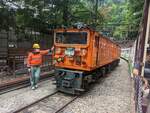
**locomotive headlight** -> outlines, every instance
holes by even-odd
[[[65,53],[66,56],[70,57],[74,56],[75,52],[75,49],[73,48],[66,48]]]
[[[59,62],[63,62],[64,60],[64,58],[61,58],[61,57],[56,60]]]
[[[87,54],[87,49],[81,49],[81,54],[82,56],[86,56]]]

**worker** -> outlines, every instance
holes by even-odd
[[[41,71],[40,67],[42,63],[42,56],[47,54],[52,51],[48,49],[49,50],[40,50],[40,45],[36,43],[34,44],[33,45],[33,51],[31,52],[29,52],[27,60],[27,64],[28,70],[31,74],[30,78],[31,86],[31,87],[34,91],[34,89],[38,88],[38,84],[37,84],[39,80],[40,74],[40,69]]]

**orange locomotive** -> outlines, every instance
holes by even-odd
[[[55,63],[56,69],[56,81],[57,89],[64,92],[72,94],[79,94],[83,91],[85,91],[88,87],[89,83],[96,81],[98,78],[108,72],[119,63],[120,55],[121,50],[119,46],[107,38],[103,36],[97,32],[91,29],[87,28],[83,28],[79,29],[75,28],[70,28],[66,29],[56,29],[54,35],[54,44],[55,50],[54,57],[57,61],[56,65]]]

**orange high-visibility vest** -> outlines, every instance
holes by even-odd
[[[42,63],[42,56],[48,54],[49,50],[41,50],[39,53],[35,54],[31,52],[28,54],[27,63],[28,66],[35,66],[43,64]]]

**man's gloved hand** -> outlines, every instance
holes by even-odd
[[[31,72],[31,68],[29,66],[28,68],[28,72]]]
[[[47,54],[52,55],[53,51],[52,53],[52,50],[49,49],[49,53]]]

